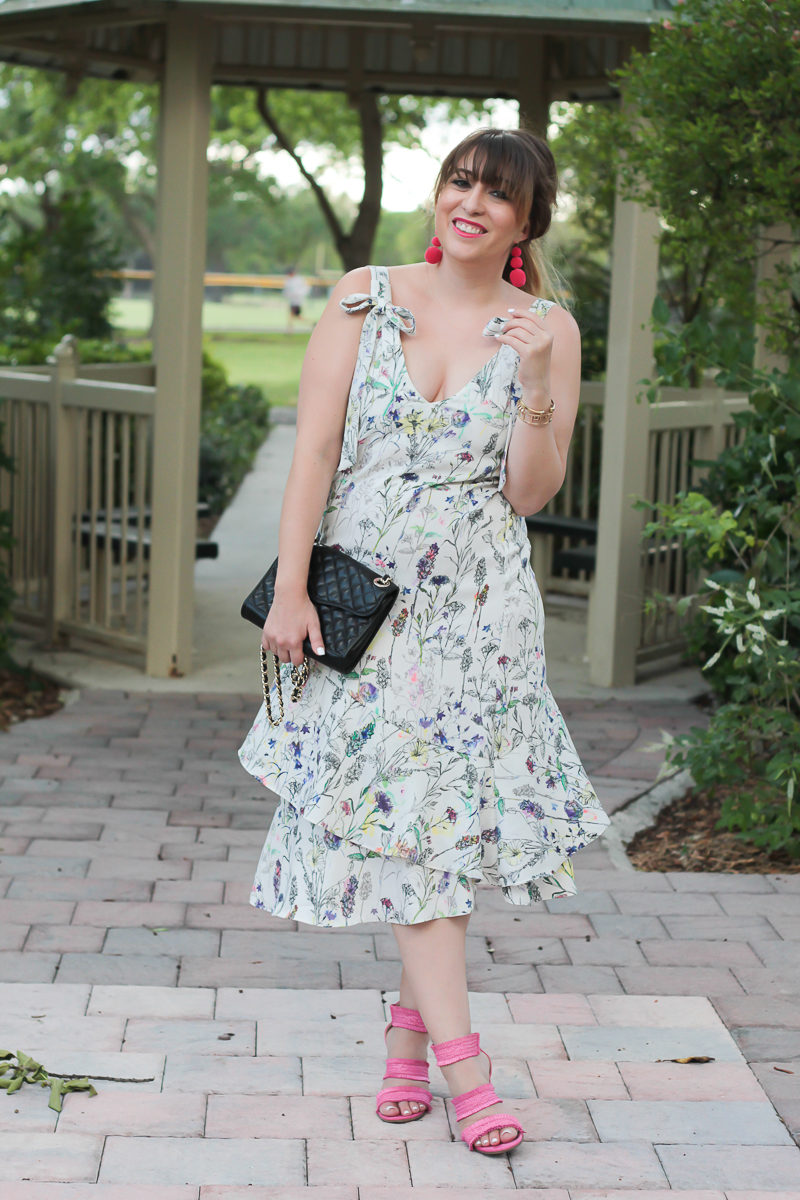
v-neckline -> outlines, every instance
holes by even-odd
[[[417,398],[428,407],[435,408],[441,405],[458,399],[499,356],[506,344],[501,344],[495,351],[456,392],[448,396],[443,397],[438,400],[429,400],[419,391],[410,375],[404,349],[401,331],[397,329],[398,345],[402,368],[407,382]],[[393,304],[393,300],[389,270],[387,267],[385,279],[387,294],[387,304]]]

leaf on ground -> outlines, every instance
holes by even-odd
[[[86,1076],[74,1077],[51,1076],[43,1065],[24,1053],[0,1050],[0,1087],[10,1094],[19,1090],[23,1083],[38,1084],[42,1087],[50,1087],[50,1096],[48,1107],[57,1112],[61,1112],[63,1094],[72,1091],[85,1091],[94,1097],[98,1092]],[[16,1058],[16,1063],[9,1061]]]
[[[657,1062],[670,1062],[682,1064],[701,1064],[716,1061],[712,1056],[700,1055],[693,1055],[691,1056],[681,1057],[666,1059],[656,1059]]]

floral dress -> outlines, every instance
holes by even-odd
[[[345,676],[310,659],[310,676],[299,701],[288,702],[282,725],[271,727],[262,706],[239,754],[244,768],[281,797],[257,866],[250,903],[274,914],[324,927],[376,921],[408,924],[472,911],[476,883],[496,885],[513,905],[575,894],[571,856],[603,832],[608,823],[546,682],[541,597],[531,568],[526,524],[502,494],[506,453],[519,394],[517,353],[505,344],[456,394],[431,404],[415,390],[406,366],[401,336],[415,332],[412,313],[392,304],[387,268],[372,267],[371,294],[346,297],[341,306],[348,312],[367,311],[348,403],[341,456],[320,526],[320,538],[394,578],[401,591],[385,623],[352,673]],[[544,317],[552,302],[536,299],[530,309]]]

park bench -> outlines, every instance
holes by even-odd
[[[540,512],[527,517],[526,522],[529,532],[535,535],[554,536],[560,539],[579,540],[589,544],[577,546],[563,546],[553,552],[550,573],[555,576],[566,570],[571,576],[580,572],[593,573],[596,562],[596,548],[598,525],[596,519],[567,516]]]
[[[94,544],[99,551],[111,550],[115,564],[122,561],[124,545],[126,552],[125,561],[129,562],[137,558],[140,545],[143,558],[149,560],[152,545],[151,524],[151,510],[147,507],[142,514],[142,530],[139,529],[139,509],[132,507],[127,510],[127,520],[123,529],[122,510],[117,508],[111,510],[111,520],[107,521],[105,509],[97,510],[93,523],[91,513],[83,512],[80,521],[81,544],[85,547]],[[218,542],[198,537],[195,543],[195,559],[216,559],[219,553]],[[197,518],[208,516],[210,511],[207,504],[200,502],[197,506]]]

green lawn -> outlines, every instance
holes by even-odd
[[[262,387],[270,400],[277,405],[296,405],[300,370],[311,327],[324,309],[325,300],[314,298],[306,302],[303,313],[304,325],[291,333],[286,333],[286,306],[281,296],[253,297],[246,294],[236,294],[221,302],[206,302],[203,307],[203,325],[206,345],[210,353],[224,365],[232,383],[253,383]],[[112,319],[116,328],[133,337],[146,334],[153,316],[149,299],[117,299],[113,302]]]
[[[269,294],[264,298],[252,296],[245,293],[234,293],[223,301],[206,301],[203,306],[203,327],[206,332],[228,331],[249,332],[284,331],[286,327],[287,307],[280,294]],[[117,297],[112,303],[111,318],[115,327],[131,331],[147,331],[152,317],[152,308],[150,300],[146,298],[125,299]],[[304,305],[304,317],[311,324],[318,319],[325,305],[324,298],[309,298]]]
[[[231,383],[254,383],[261,386],[272,403],[279,405],[295,405],[297,401],[297,389],[302,361],[309,334],[293,334],[266,333],[256,338],[226,337],[220,334],[206,335],[205,342],[208,351],[225,366]]]

